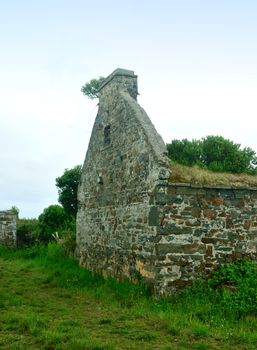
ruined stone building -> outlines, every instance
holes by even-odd
[[[256,259],[257,255],[257,188],[239,189],[196,186],[188,183],[173,183],[170,179],[171,166],[166,151],[166,146],[145,112],[137,102],[137,78],[133,71],[117,69],[102,84],[99,95],[99,107],[86,156],[78,192],[77,239],[76,253],[82,265],[103,275],[134,280],[141,278],[151,285],[156,294],[169,294],[189,283],[196,277],[205,276],[220,263],[244,256]]]
[[[11,210],[7,210],[5,211],[0,211],[0,245],[4,245],[10,247],[15,247],[16,245],[16,214]]]

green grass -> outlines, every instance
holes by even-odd
[[[213,278],[209,283],[199,282],[179,296],[172,299],[156,299],[148,293],[144,286],[133,285],[129,282],[119,283],[112,279],[105,279],[77,266],[76,262],[69,258],[65,257],[60,246],[51,244],[47,247],[35,247],[28,249],[13,251],[0,247],[0,349],[46,350],[57,349],[81,350],[120,349],[159,349],[163,350],[184,349],[214,349],[257,349],[257,328],[256,305],[248,309],[243,302],[237,311],[237,300],[234,296],[238,289],[230,291],[224,288],[222,284],[228,276],[246,292],[246,287],[242,285],[244,278],[236,278],[232,265]],[[255,271],[250,276],[251,284],[250,289],[257,288],[253,279]],[[236,268],[242,272],[249,262]],[[225,307],[224,300],[230,300],[229,307]],[[229,291],[234,298],[228,299]],[[219,288],[210,288],[217,284]]]

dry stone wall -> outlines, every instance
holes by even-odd
[[[132,71],[117,69],[105,81],[100,90],[99,107],[82,171],[78,194],[77,235],[76,253],[81,265],[107,276],[114,276],[118,278],[128,278],[135,281],[140,278],[150,285],[156,294],[170,294],[189,283],[195,278],[205,276],[219,264],[243,256],[256,259],[257,241],[257,189],[206,188],[185,184],[175,184],[170,182],[170,162],[167,157],[165,145],[145,112],[137,102],[137,78]]]
[[[11,247],[15,247],[16,245],[16,214],[11,211],[12,210],[9,210],[5,211],[0,211],[0,245],[3,245]]]
[[[157,228],[156,236],[155,257],[156,276],[155,287],[157,291],[167,294],[186,285],[196,277],[205,277],[221,263],[235,260],[243,257],[257,260],[257,189],[243,189],[200,187],[184,184],[169,183],[165,186],[157,186],[156,190],[151,199],[152,205],[149,212],[149,224]]]

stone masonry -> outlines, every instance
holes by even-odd
[[[158,292],[168,294],[186,285],[196,277],[206,277],[221,263],[232,261],[242,257],[257,260],[257,189],[241,189],[206,187],[198,187],[193,185],[168,183],[167,185],[158,185],[152,195],[149,216],[149,226],[153,225],[156,229],[155,246],[154,252],[155,256],[155,269],[156,273],[155,288]]]
[[[14,211],[9,210],[5,211],[0,211],[0,245],[4,245],[10,247],[15,247],[16,245],[16,214],[12,212]]]
[[[175,184],[170,181],[170,162],[167,156],[165,144],[145,112],[137,102],[137,78],[132,71],[117,69],[106,79],[100,89],[99,98],[99,107],[84,164],[78,192],[77,237],[76,253],[81,265],[107,276],[114,276],[119,279],[128,278],[134,281],[142,279],[149,284],[157,295],[170,294],[189,283],[195,278],[208,275],[218,264],[245,256],[253,259],[257,258],[257,189],[207,188],[194,186],[190,184]]]

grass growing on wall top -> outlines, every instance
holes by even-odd
[[[126,349],[209,349],[256,349],[257,333],[256,304],[253,300],[257,294],[256,277],[256,265],[250,262],[239,261],[237,265],[229,264],[215,274],[209,282],[197,282],[194,286],[175,298],[158,300],[149,294],[144,286],[133,285],[129,282],[120,283],[112,279],[105,279],[79,267],[75,261],[65,256],[61,247],[51,243],[48,247],[35,247],[23,250],[11,251],[5,248],[0,248],[0,349],[7,349]]]
[[[175,162],[171,162],[171,172],[170,181],[178,183],[189,183],[198,185],[203,186],[225,186],[238,188],[257,187],[257,175],[240,174],[224,173],[218,173],[203,169],[196,166],[191,167],[179,164]]]

